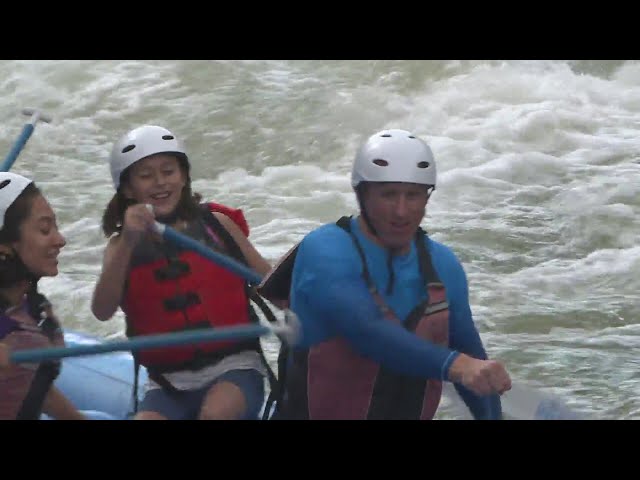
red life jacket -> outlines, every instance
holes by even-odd
[[[121,306],[126,315],[128,336],[156,334],[182,331],[190,329],[213,327],[227,327],[245,325],[257,321],[250,307],[245,280],[191,251],[180,249],[172,245],[146,240],[137,246],[132,257],[127,287]],[[139,363],[158,373],[197,368],[212,363],[229,354],[244,350],[259,348],[259,342],[227,340],[143,350],[136,353]],[[203,242],[212,248],[223,251],[246,263],[238,246],[212,213],[219,212],[224,213],[238,225],[245,235],[249,235],[249,228],[241,210],[210,203],[207,210],[203,210],[203,220],[190,222],[183,233]]]

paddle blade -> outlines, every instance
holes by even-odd
[[[520,383],[514,383],[511,390],[505,393],[501,398],[503,413],[507,418],[530,420],[572,420],[587,419],[584,415],[574,411],[569,407],[558,397],[535,389]]]
[[[551,394],[540,391],[521,383],[512,383],[512,389],[501,396],[501,402],[504,420],[577,420],[588,419],[585,415],[571,409],[559,398]],[[471,417],[468,409],[457,393],[452,383],[443,382],[443,393],[447,398],[457,416],[462,419],[470,419]]]

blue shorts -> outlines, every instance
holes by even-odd
[[[232,370],[225,373],[211,382],[199,389],[171,393],[159,388],[148,391],[139,406],[138,411],[151,411],[156,412],[171,420],[193,420],[198,419],[200,410],[205,397],[210,388],[218,382],[226,381],[238,386],[244,395],[247,407],[243,420],[257,420],[262,409],[265,400],[264,377],[257,371],[253,369],[244,369],[240,370]]]

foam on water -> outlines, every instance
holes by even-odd
[[[61,256],[59,277],[42,280],[42,288],[52,299],[66,326],[108,336],[122,335],[124,323],[120,312],[111,323],[92,320],[89,308],[93,285],[99,272],[105,240],[100,231],[101,213],[114,192],[106,161],[113,141],[130,127],[152,122],[170,127],[185,140],[193,166],[194,190],[213,200],[243,208],[251,226],[251,238],[265,256],[274,261],[312,229],[357,209],[349,183],[349,168],[358,143],[381,128],[408,128],[430,141],[438,163],[439,179],[424,225],[434,238],[451,246],[463,262],[470,282],[471,303],[489,353],[506,361],[514,375],[567,397],[569,404],[597,413],[599,418],[640,418],[640,397],[635,380],[640,296],[640,195],[640,62],[624,61],[4,61],[0,62],[0,151],[8,151],[27,118],[18,114],[22,107],[40,107],[55,117],[51,125],[40,124],[13,169],[35,178],[55,208],[68,243]],[[276,346],[267,343],[272,359]],[[445,406],[443,416],[454,415]]]

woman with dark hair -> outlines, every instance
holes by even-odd
[[[249,228],[241,211],[214,203],[201,203],[201,196],[191,191],[190,164],[182,143],[168,130],[160,126],[146,125],[128,132],[114,145],[110,158],[111,175],[116,192],[103,214],[103,232],[109,240],[105,251],[102,271],[94,291],[92,311],[99,320],[109,320],[120,306],[126,316],[127,336],[158,334],[194,329],[238,326],[259,321],[248,300],[260,301],[244,280],[195,253],[168,244],[152,230],[156,220],[168,225],[216,250],[233,257],[263,275],[271,269],[270,265],[256,250],[248,239]],[[256,419],[264,402],[264,376],[273,380],[258,339],[237,341],[217,341],[174,347],[148,349],[133,353],[136,361],[147,368],[149,380],[135,419]]]
[[[60,361],[47,361],[36,364],[10,364],[9,351],[50,347],[64,345],[63,333],[48,301],[38,290],[38,280],[45,276],[52,277],[58,275],[58,255],[66,243],[57,226],[55,214],[47,201],[33,182],[22,176],[6,172],[0,173],[0,351],[0,419],[37,420],[43,412],[51,418],[73,420],[87,418],[52,384],[60,371]]]

